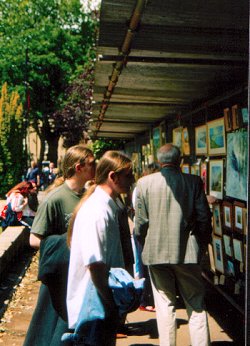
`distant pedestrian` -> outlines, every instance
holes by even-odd
[[[34,182],[36,184],[37,188],[39,188],[41,184],[41,173],[39,169],[38,164],[35,160],[31,161],[31,165],[28,170],[26,176],[26,181]]]
[[[162,171],[145,176],[137,181],[137,187],[135,213],[135,232],[138,240],[143,248],[142,255],[143,263],[149,266],[151,280],[156,308],[157,323],[159,334],[160,346],[176,346],[176,291],[177,287],[185,303],[189,320],[189,326],[192,346],[206,346],[210,344],[209,331],[204,301],[205,292],[199,263],[201,252],[207,245],[211,236],[211,214],[204,190],[201,178],[190,174],[183,174],[180,169],[180,149],[172,144],[166,144],[158,150],[157,156]]]

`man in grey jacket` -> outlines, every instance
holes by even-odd
[[[156,308],[157,323],[161,346],[176,346],[176,285],[185,303],[189,319],[189,327],[192,346],[209,346],[209,331],[204,301],[205,290],[203,284],[199,262],[202,252],[210,240],[212,228],[211,223],[211,214],[200,177],[182,173],[180,169],[180,149],[172,144],[166,144],[157,151],[157,156],[162,171],[140,178],[137,184],[137,192],[135,210],[135,231],[137,238],[143,247],[142,258],[144,264],[149,266],[151,280]]]

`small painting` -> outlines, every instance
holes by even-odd
[[[223,199],[223,162],[222,158],[217,160],[210,160],[209,165],[209,194],[217,198],[218,199]]]
[[[243,221],[243,209],[245,208],[245,204],[240,202],[235,201],[234,204],[234,230],[239,232],[242,233],[243,233],[243,226],[244,228]]]
[[[209,121],[207,125],[208,131],[208,154],[211,155],[221,155],[226,154],[225,135],[224,117],[210,122]]]
[[[248,108],[243,108],[241,109],[242,121],[243,125],[244,125],[248,124],[249,120],[249,115]]]
[[[242,241],[241,241],[237,239],[233,239],[233,246],[234,254],[234,258],[240,262],[243,262],[243,258],[242,245]]]
[[[207,126],[205,125],[201,125],[203,126],[196,127],[195,130],[195,151],[196,155],[206,155],[207,153]]]
[[[232,231],[233,223],[233,205],[229,202],[225,201],[222,203],[223,215],[223,227],[224,227]]]
[[[180,127],[173,129],[173,144],[177,146],[181,151],[182,153],[182,133],[183,127]]]
[[[223,237],[224,244],[225,254],[228,256],[232,257],[233,255],[231,243],[231,237],[228,235],[224,234]]]
[[[190,155],[190,149],[189,136],[188,129],[186,126],[184,129],[183,127],[182,136],[182,150],[184,155]]]
[[[221,212],[220,205],[219,203],[215,203],[214,205],[213,203],[213,229],[214,233],[221,236],[222,234],[221,216]]]
[[[190,165],[186,163],[187,164],[182,164],[181,169],[183,173],[189,174],[190,172]]]
[[[224,274],[224,266],[223,251],[222,242],[222,238],[214,236],[213,239],[213,248],[214,254],[215,266],[216,270]]]
[[[226,262],[226,275],[229,276],[234,277],[235,275],[235,270],[233,261],[232,261],[228,259]]]

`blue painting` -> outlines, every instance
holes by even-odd
[[[247,200],[247,173],[248,151],[248,136],[246,130],[236,132],[228,133],[227,138],[227,150],[226,189],[226,195],[230,197],[239,199],[245,201]]]
[[[213,128],[210,128],[209,132],[210,142],[210,148],[212,149],[223,148],[224,146],[224,134],[223,136],[224,130],[224,126],[220,125],[222,126],[217,126]]]
[[[226,153],[225,136],[224,118],[220,118],[216,120],[208,123],[208,147],[209,155],[219,155],[224,154]]]

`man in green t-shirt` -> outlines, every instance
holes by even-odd
[[[39,268],[39,276],[41,271],[41,267],[45,262],[51,271],[48,282],[41,284],[37,305],[32,318],[23,346],[35,346],[33,345],[46,346],[50,345],[57,346],[62,345],[61,340],[62,334],[68,331],[68,325],[66,315],[62,313],[66,304],[67,264],[64,271],[60,267],[62,263],[66,263],[69,256],[69,251],[66,245],[66,234],[70,218],[81,197],[84,190],[84,186],[86,182],[93,179],[95,174],[95,159],[91,150],[82,145],[77,145],[68,149],[63,160],[63,177],[58,179],[49,188],[51,191],[47,194],[39,207],[32,226],[30,237],[30,244],[33,248],[37,249],[41,248]],[[44,247],[49,249],[44,256]]]
[[[69,220],[74,210],[80,199],[83,192],[85,183],[94,178],[95,170],[95,160],[91,150],[82,145],[75,145],[67,150],[63,163],[63,175],[62,184],[48,193],[39,207],[33,223],[30,238],[30,245],[37,250],[40,246],[41,239],[49,235],[56,234],[64,234],[67,230]]]

